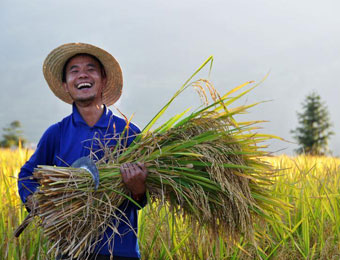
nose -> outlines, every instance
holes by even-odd
[[[83,70],[83,69],[79,71],[78,77],[81,78],[87,78],[88,76],[87,72],[85,71],[87,70]]]

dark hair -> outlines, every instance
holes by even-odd
[[[92,58],[99,63],[101,71],[102,77],[106,77],[106,74],[105,69],[103,65],[99,59],[95,56],[90,54],[84,53],[78,53],[69,58],[65,63],[62,70],[62,81],[63,83],[66,82],[66,68],[71,59],[72,59],[77,56],[88,56]]]

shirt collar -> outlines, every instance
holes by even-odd
[[[99,120],[97,122],[93,127],[101,127],[106,128],[110,122],[110,118],[112,117],[112,113],[110,110],[106,108],[106,105],[104,105],[104,108],[103,113]],[[89,127],[82,117],[77,108],[75,104],[73,103],[72,111],[73,119],[76,124],[81,124]]]

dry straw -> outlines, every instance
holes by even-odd
[[[41,185],[39,192],[34,195],[39,203],[37,214],[45,234],[52,243],[56,253],[67,254],[71,257],[80,257],[85,260],[102,236],[107,227],[111,227],[118,234],[117,225],[122,221],[126,221],[124,214],[118,207],[126,200],[136,203],[129,196],[129,192],[122,183],[119,167],[123,162],[145,162],[149,172],[146,183],[149,203],[153,205],[166,206],[170,213],[182,217],[191,224],[197,233],[202,228],[210,230],[213,235],[220,235],[231,242],[242,236],[253,240],[253,225],[255,220],[269,218],[268,211],[272,212],[274,207],[279,207],[280,203],[272,197],[269,191],[270,181],[273,171],[261,158],[266,155],[259,143],[272,137],[255,132],[254,122],[236,122],[233,116],[244,112],[253,105],[243,106],[228,110],[229,105],[250,91],[253,87],[231,98],[231,95],[252,82],[248,82],[230,91],[221,97],[208,81],[203,80],[191,82],[192,78],[207,64],[212,62],[211,56],[190,78],[150,122],[130,147],[123,149],[117,146],[115,150],[103,148],[105,155],[103,159],[97,162],[100,175],[100,188],[95,192],[91,175],[81,169],[41,166],[33,173]],[[203,89],[207,89],[214,102],[206,105],[188,115],[188,110],[173,117],[152,132],[150,129],[178,95],[191,86],[195,86],[204,100],[208,97]],[[113,216],[116,220],[114,225],[112,221]],[[158,206],[152,208],[158,211]]]

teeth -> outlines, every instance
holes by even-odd
[[[78,90],[79,89],[83,87],[90,87],[93,85],[90,83],[79,83],[81,84],[77,85]]]

